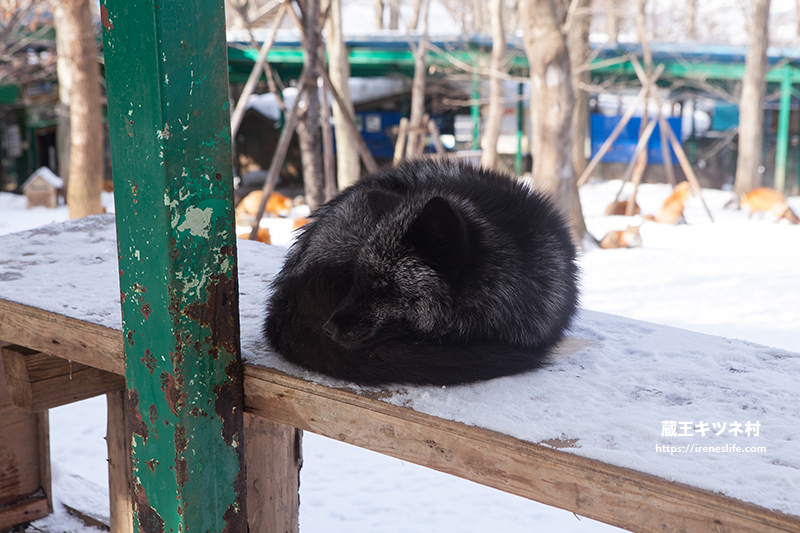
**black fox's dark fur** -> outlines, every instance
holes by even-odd
[[[367,385],[391,382],[453,384],[482,380],[529,370],[541,365],[548,350],[561,338],[576,309],[578,296],[574,247],[566,224],[551,202],[504,175],[457,164],[417,161],[367,176],[318,209],[291,249],[283,269],[274,280],[265,327],[266,339],[286,358],[309,369]]]

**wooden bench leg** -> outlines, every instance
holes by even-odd
[[[127,427],[125,393],[124,389],[107,393],[107,438],[109,473],[110,523],[110,533],[133,533],[133,517],[131,491],[132,481],[130,439]]]
[[[247,469],[247,502],[249,533],[297,533],[299,526],[299,475],[302,462],[302,453],[301,449],[302,431],[298,429],[245,413],[244,419],[245,431],[245,454]]]
[[[48,415],[47,411],[32,413],[14,405],[7,385],[2,357],[0,359],[0,530],[41,518],[52,512]]]

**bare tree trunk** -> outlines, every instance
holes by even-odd
[[[69,163],[70,167],[69,174],[70,182],[67,197],[71,218],[79,218],[103,212],[100,200],[103,177],[103,135],[100,105],[99,71],[94,28],[92,24],[90,0],[67,0],[60,3],[61,9],[56,12],[55,25],[65,44],[63,51],[72,67],[72,88],[70,94],[70,127],[71,143]]]
[[[577,245],[581,245],[585,232],[585,226],[578,197],[576,179],[572,163],[572,122],[575,97],[572,88],[570,61],[565,38],[551,0],[520,0],[520,19],[524,34],[525,46],[529,61],[531,76],[531,104],[532,116],[531,145],[534,156],[533,179],[536,187],[551,195],[570,219],[574,239]]]
[[[800,37],[800,0],[795,0],[795,4],[796,24],[796,36]]]
[[[652,74],[652,56],[650,48],[646,25],[646,4],[647,0],[637,0],[637,9],[636,20],[638,37],[641,45],[645,72],[648,79]],[[639,160],[634,168],[634,174],[632,180],[634,184],[634,194],[631,198],[631,205],[635,200],[635,195],[636,189],[644,173],[647,169],[648,159],[647,149],[641,152]],[[645,93],[643,113],[641,119],[639,136],[641,137],[648,123],[648,109],[650,98],[649,90]]]
[[[348,81],[350,74],[350,68],[348,58],[348,50],[343,42],[341,19],[341,0],[331,0],[330,14],[326,23],[328,62],[328,70],[331,83],[341,97],[347,109],[342,110],[337,103],[333,103],[334,130],[336,142],[337,168],[337,180],[339,191],[358,181],[360,175],[360,166],[359,153],[354,139],[350,132],[344,114],[354,117],[354,109],[349,90]]]
[[[475,33],[483,33],[484,26],[483,21],[482,5],[481,0],[472,0],[472,28]]]
[[[589,38],[591,19],[590,10],[591,0],[577,0],[577,5],[568,30],[568,39],[573,88],[575,96],[575,103],[573,117],[573,129],[574,141],[572,155],[573,166],[576,176],[581,176],[587,165],[585,146],[589,133],[589,97],[587,92],[583,87],[589,84],[589,71],[584,68],[588,65],[590,55]]]
[[[373,0],[374,7],[375,11],[375,29],[379,31],[383,29],[383,13],[384,9],[383,0]]]
[[[412,12],[411,17],[409,21],[408,26],[409,31],[416,31],[419,21],[419,17],[423,0],[413,0],[412,7]]]
[[[692,40],[696,39],[696,20],[697,4],[697,0],[686,0],[687,4],[687,37]]]
[[[319,52],[321,43],[318,23],[320,12],[319,0],[305,0],[303,14],[304,44],[306,56],[307,68],[312,69],[315,74],[307,78],[306,84],[305,113],[298,125],[297,130],[301,154],[306,202],[312,211],[318,207],[324,200],[324,189],[320,147],[320,105],[318,91],[318,78]]]
[[[619,0],[605,0],[606,12],[605,22],[606,24],[606,32],[608,36],[608,43],[615,43],[618,41],[619,23],[619,16],[618,12],[619,6]]]
[[[389,30],[397,30],[399,26],[399,16],[400,16],[398,0],[389,0],[390,17],[389,26]]]
[[[517,28],[519,24],[519,17],[518,0],[513,0],[512,5],[508,7],[506,11],[508,15],[506,32],[513,35],[516,35]]]
[[[490,66],[490,99],[483,143],[483,150],[481,158],[481,165],[490,168],[496,167],[498,161],[497,144],[499,136],[504,107],[503,80],[500,75],[501,71],[504,67],[504,62],[507,48],[505,38],[502,15],[503,0],[491,0],[490,8],[491,14],[492,42],[492,50]]]
[[[762,160],[764,119],[763,102],[765,87],[766,61],[766,51],[768,43],[767,31],[770,0],[753,0],[749,31],[749,40],[745,63],[745,68],[740,105],[740,117],[737,165],[734,187],[734,192],[741,197],[749,191],[761,185],[762,177],[758,170]]]
[[[57,32],[56,37],[57,67],[56,65],[59,90],[59,100],[56,106],[57,116],[57,126],[56,141],[58,168],[53,170],[64,180],[64,191],[68,190],[71,141],[70,143],[70,122],[69,105],[72,82],[72,68],[67,50],[69,44],[63,32]],[[53,4],[54,16],[56,20],[63,18],[63,5],[59,1]]]
[[[415,53],[415,71],[412,86],[411,107],[409,121],[409,137],[407,145],[407,153],[413,156],[417,153],[420,140],[420,130],[424,127],[423,118],[425,111],[425,91],[426,73],[427,69],[425,61],[428,47],[428,25],[427,20],[429,0],[422,0],[420,13],[422,18],[422,35],[418,43]]]

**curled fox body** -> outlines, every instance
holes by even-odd
[[[561,339],[576,310],[578,294],[575,250],[566,221],[550,201],[505,175],[460,164],[418,160],[367,176],[316,211],[290,250],[285,265],[273,282],[264,334],[272,347],[288,360],[315,371],[364,384],[397,382],[445,385],[483,380],[533,369],[542,364],[552,346]]]

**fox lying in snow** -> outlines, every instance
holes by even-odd
[[[284,267],[273,281],[264,333],[270,345],[285,358],[306,368],[363,384],[398,382],[444,385],[477,381],[531,370],[541,365],[554,344],[561,339],[576,310],[578,297],[576,255],[567,222],[549,200],[506,175],[461,164],[419,160],[366,176],[317,210],[288,253]]]
[[[607,206],[605,211],[605,215],[609,216],[614,215],[625,215],[630,200],[620,201],[618,200],[613,202]],[[641,213],[639,205],[634,202],[634,215]]]
[[[611,231],[604,236],[600,243],[600,247],[604,249],[621,248],[630,248],[642,246],[642,240],[639,229],[639,226],[629,226],[624,230]]]
[[[266,216],[284,216],[288,215],[293,206],[292,200],[286,196],[278,192],[272,192],[269,197],[265,209]],[[255,217],[263,195],[261,191],[254,191],[249,194],[237,205],[236,210],[237,218]]]

